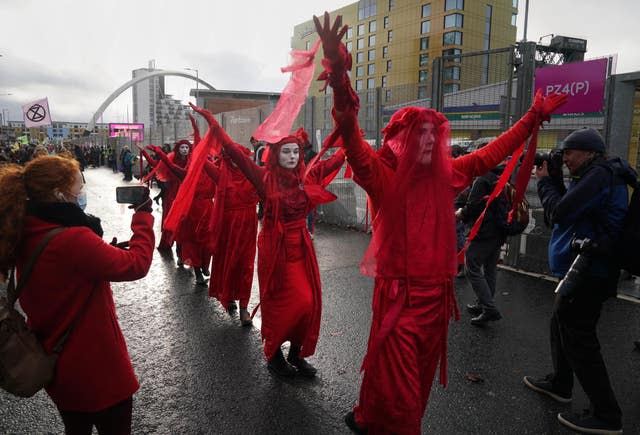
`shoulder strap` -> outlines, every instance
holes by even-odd
[[[13,271],[12,271],[10,283],[7,292],[9,306],[13,307],[26,283],[37,260],[50,240],[56,235],[65,229],[65,227],[56,227],[48,232],[39,243],[22,272],[17,285],[14,289],[15,281]]]

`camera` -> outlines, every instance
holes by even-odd
[[[149,194],[149,190],[146,186],[140,185],[135,186],[124,186],[116,187],[116,199],[117,203],[132,204],[140,204],[148,198]]]
[[[563,166],[562,151],[559,149],[554,149],[548,152],[536,152],[534,159],[534,165],[537,167],[541,167],[546,160],[549,174],[552,177],[562,177],[562,164]]]
[[[591,262],[589,257],[598,247],[597,243],[588,238],[579,239],[574,237],[570,243],[571,249],[578,254],[565,275],[556,288],[555,292],[566,298],[572,298],[575,292],[584,281]]]

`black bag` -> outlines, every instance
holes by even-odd
[[[611,200],[616,181],[616,175],[620,176],[629,187],[633,190],[623,222],[622,230],[618,239],[614,241],[612,253],[618,267],[625,270],[633,275],[640,276],[640,255],[638,254],[640,243],[640,186],[635,171],[625,171],[624,169],[629,167],[628,162],[616,157],[599,164],[612,172],[612,177],[609,201]],[[600,219],[605,222],[605,231],[607,227],[606,216]],[[632,179],[629,178],[628,172],[630,172],[634,175]]]
[[[10,393],[20,397],[30,397],[49,384],[54,379],[55,367],[59,352],[71,329],[71,326],[57,342],[53,354],[47,354],[35,333],[28,328],[24,316],[13,307],[37,260],[47,244],[55,235],[62,231],[65,227],[58,227],[47,233],[36,249],[25,268],[16,288],[14,274],[12,270],[7,291],[7,298],[0,298],[0,387]]]
[[[509,213],[512,209],[516,191],[515,187],[511,183],[507,183],[500,194],[491,205],[495,220],[498,226],[503,229],[507,236],[514,236],[522,233],[527,227],[529,223],[529,204],[526,198],[523,197],[522,202],[515,208],[511,222],[508,221]]]

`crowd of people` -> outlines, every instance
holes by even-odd
[[[337,199],[326,187],[346,161],[352,170],[353,180],[367,192],[375,229],[361,264],[361,273],[374,277],[372,318],[358,402],[344,420],[355,433],[388,434],[418,434],[438,367],[440,382],[446,386],[448,322],[459,315],[454,289],[455,278],[461,271],[457,255],[463,243],[455,237],[460,221],[474,221],[503,170],[501,163],[519,148],[568,97],[537,94],[529,111],[507,131],[473,153],[451,157],[449,122],[442,113],[417,106],[397,110],[383,131],[383,146],[375,152],[363,138],[358,121],[359,99],[349,80],[351,57],[341,39],[346,31],[339,16],[332,25],[326,13],[323,22],[314,17],[324,52],[322,76],[332,89],[335,128],[326,145],[340,148],[325,159],[312,155],[308,134],[301,129],[271,144],[252,140],[252,149],[235,143],[207,110],[191,106],[209,125],[203,138],[193,117],[193,140],[179,140],[172,149],[150,146],[139,151],[150,167],[141,182],[156,182],[161,187],[162,227],[157,249],[168,256],[176,245],[177,267],[191,266],[198,285],[209,285],[209,292],[232,316],[238,308],[241,326],[253,324],[249,306],[256,250],[263,347],[267,368],[278,376],[315,376],[318,369],[306,360],[316,352],[322,311],[322,285],[312,237],[314,207]],[[46,389],[62,415],[66,433],[90,433],[93,425],[103,434],[131,432],[132,395],[139,387],[117,319],[109,282],[141,279],[149,270],[155,243],[149,194],[133,204],[132,237],[127,245],[103,242],[100,220],[77,207],[83,184],[81,172],[84,165],[121,167],[126,181],[131,181],[132,150],[125,147],[117,159],[113,150],[94,148],[86,150],[10,150],[8,164],[0,166],[0,270],[7,278],[14,267],[20,276],[35,249],[54,228],[65,228],[50,241],[18,297],[32,327],[50,352],[62,333],[71,332],[58,359],[57,377]],[[621,416],[599,348],[596,327],[602,304],[613,293],[618,273],[605,253],[595,253],[590,278],[576,294],[558,296],[551,323],[553,373],[544,378],[524,377],[524,383],[533,390],[561,402],[571,402],[574,372],[593,405],[590,416],[560,413],[557,420],[572,429],[600,433],[621,433]],[[605,145],[598,133],[589,129],[575,132],[563,141],[563,160],[573,178],[568,188],[548,173],[546,162],[536,170],[539,192],[552,233],[550,260],[553,273],[562,278],[573,260],[568,234],[604,241],[616,238],[628,199],[626,187],[635,176],[628,164],[615,173],[614,182],[605,181]],[[464,265],[478,300],[467,305],[477,327],[502,317],[494,303],[495,267],[505,236],[488,223],[467,251]],[[59,295],[45,306],[39,303],[45,290]],[[289,342],[286,358],[282,346]]]

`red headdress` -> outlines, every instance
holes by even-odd
[[[384,130],[384,144],[378,156],[395,171],[385,193],[373,222],[374,230],[372,240],[361,264],[363,274],[395,279],[406,279],[424,284],[439,283],[451,278],[457,271],[456,258],[455,223],[453,211],[454,189],[454,177],[448,143],[450,133],[449,124],[444,115],[431,109],[408,107],[395,113]],[[429,138],[429,129],[432,129],[434,139]]]

